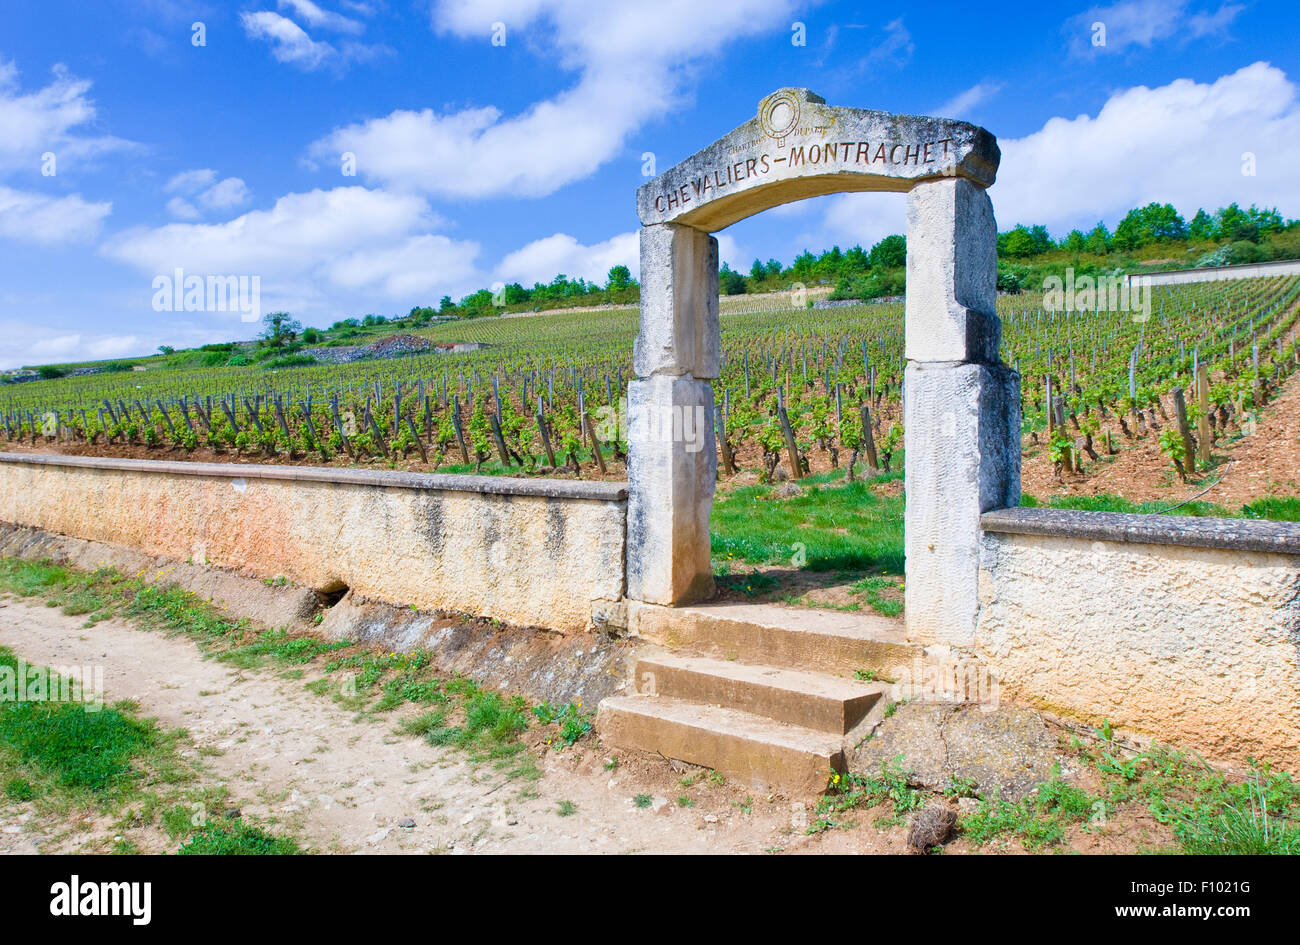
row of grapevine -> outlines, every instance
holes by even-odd
[[[95,452],[129,449],[214,458],[221,456],[276,462],[378,463],[415,469],[451,468],[529,474],[622,476],[627,448],[622,424],[637,312],[623,309],[591,313],[487,319],[438,326],[422,333],[435,340],[481,341],[480,351],[270,370],[250,366],[78,376],[11,387],[1,396],[0,435],[12,442]],[[1170,417],[1174,399],[1184,400],[1186,427],[1222,427],[1266,400],[1295,365],[1294,333],[1300,278],[1279,277],[1165,287],[1153,291],[1149,319],[1127,311],[1046,312],[1040,295],[1003,296],[997,305],[1003,322],[1002,357],[1021,373],[1025,432],[1035,439],[1044,429],[1061,469],[1074,469],[1083,455],[1093,458],[1103,425],[1119,423],[1111,451]],[[851,478],[860,460],[871,469],[889,470],[902,443],[903,305],[895,303],[821,309],[723,313],[723,370],[715,385],[719,461],[724,476],[749,468],[767,479],[843,467]],[[1208,380],[1203,390],[1192,381],[1202,371]]]

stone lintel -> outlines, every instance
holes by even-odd
[[[780,89],[763,99],[754,118],[642,186],[637,193],[638,212],[643,225],[677,222],[713,232],[772,206],[812,196],[847,191],[908,191],[915,182],[932,178],[961,177],[985,188],[993,184],[1001,156],[995,138],[984,129],[963,121],[826,105],[823,99],[805,89]]]

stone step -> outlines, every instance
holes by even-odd
[[[730,602],[681,607],[633,604],[628,607],[628,631],[668,649],[679,649],[749,663],[849,676],[856,670],[873,670],[888,678],[897,678],[900,670],[922,655],[923,647],[907,642],[902,620],[878,615]]]
[[[826,789],[832,772],[844,770],[844,750],[842,737],[782,723],[741,711],[669,698],[665,696],[636,695],[607,697],[600,704],[596,727],[603,742],[614,747],[637,750],[710,768],[752,789],[780,791],[794,797],[813,797]]]
[[[740,710],[780,722],[843,736],[863,719],[885,692],[886,684],[860,682],[829,675],[721,660],[714,658],[667,653],[645,656],[638,660],[635,672],[636,690],[643,694],[651,694]]]

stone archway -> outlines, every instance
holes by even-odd
[[[711,381],[720,375],[717,240],[710,234],[763,210],[800,199],[838,192],[885,191],[907,194],[907,280],[904,379],[906,623],[909,640],[960,645],[973,641],[978,604],[979,515],[1019,503],[1019,384],[1017,374],[999,362],[1000,323],[996,313],[996,225],[986,188],[994,182],[1000,154],[994,137],[982,128],[958,121],[831,106],[806,89],[781,89],[761,100],[757,116],[639,188],[641,311],[629,397],[627,597],[669,606],[707,597],[712,589],[709,522],[716,472]]]

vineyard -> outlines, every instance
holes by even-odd
[[[417,331],[434,342],[481,342],[476,352],[416,354],[390,360],[279,368],[243,366],[106,373],[13,385],[3,392],[1,436],[15,449],[193,460],[378,466],[411,470],[615,479],[625,477],[625,399],[638,311],[625,308],[448,323]],[[1027,468],[1050,469],[1040,492],[1079,481],[1132,449],[1159,448],[1171,481],[1193,482],[1222,463],[1225,444],[1252,429],[1256,409],[1269,401],[1296,367],[1295,323],[1300,295],[1300,277],[1275,277],[1153,289],[1149,313],[1111,310],[1046,311],[1041,293],[999,296],[1003,360],[1020,371]],[[846,479],[899,469],[902,445],[903,305],[895,302],[838,307],[722,312],[723,370],[715,386],[720,478],[746,485],[837,472]]]

